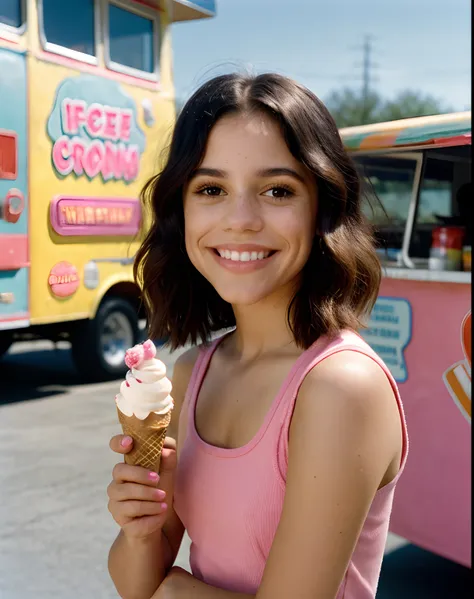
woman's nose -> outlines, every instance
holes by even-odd
[[[228,207],[225,220],[225,229],[237,231],[257,231],[261,230],[263,223],[260,206],[258,200],[247,195],[243,194],[238,197],[231,198]]]

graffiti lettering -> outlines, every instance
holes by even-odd
[[[140,155],[138,147],[134,145],[127,145],[123,143],[113,144],[109,142],[104,142],[98,139],[88,143],[83,139],[78,137],[70,138],[62,135],[53,145],[52,156],[55,167],[60,174],[65,176],[73,172],[79,177],[85,173],[91,180],[100,173],[105,181],[112,179],[123,179],[128,182],[133,180],[137,177],[139,170]]]
[[[77,135],[84,131],[89,137],[105,139],[116,141],[120,140],[125,142],[130,139],[132,116],[132,111],[128,109],[119,109],[97,103],[93,103],[88,106],[83,100],[75,100],[67,98],[62,101],[62,128],[65,134],[70,135]]]
[[[145,150],[146,138],[138,123],[138,116],[135,101],[118,84],[95,77],[86,75],[65,79],[58,88],[55,103],[48,119],[47,130],[52,142],[51,156],[53,165],[57,173],[64,177],[71,175],[78,177],[85,176],[91,180],[101,177],[104,182],[112,180],[130,182],[135,181],[139,174],[141,156]]]

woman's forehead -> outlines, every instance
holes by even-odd
[[[278,138],[284,143],[284,139],[279,125],[276,120],[261,111],[254,111],[250,113],[229,114],[219,119],[212,129],[209,137],[214,139],[226,136],[235,136],[239,134],[247,136],[256,139],[260,138],[264,139],[269,137]]]
[[[256,171],[260,171],[278,167],[282,168],[286,167],[303,173],[305,169],[301,163],[293,156],[289,150],[279,125],[274,119],[262,113],[253,113],[249,115],[243,114],[225,116],[217,122],[210,133],[204,157],[201,166],[227,170],[233,167],[245,166]]]

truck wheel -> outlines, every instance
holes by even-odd
[[[0,331],[0,359],[7,353],[13,341],[13,336],[11,333],[2,331],[1,333]]]
[[[127,370],[124,360],[126,350],[139,342],[140,338],[138,315],[133,306],[126,300],[116,297],[105,298],[100,306],[94,319],[79,324],[71,336],[73,358],[77,369],[83,379],[92,382],[115,379],[123,377]]]

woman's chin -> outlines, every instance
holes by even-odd
[[[225,301],[235,307],[242,306],[252,306],[266,299],[273,292],[270,290],[262,290],[258,291],[254,289],[245,289],[239,288],[233,289],[225,288],[227,289],[216,287],[216,289],[220,297]]]

